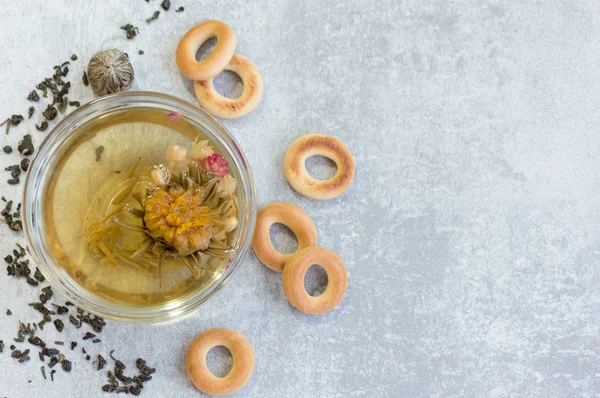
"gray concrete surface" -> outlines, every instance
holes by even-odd
[[[135,88],[165,92],[193,101],[190,83],[182,79],[175,65],[174,50],[181,35],[198,21],[217,18],[231,24],[238,37],[237,51],[255,61],[265,77],[265,96],[257,111],[242,119],[222,122],[238,139],[254,170],[261,204],[286,200],[301,206],[313,217],[320,231],[320,244],[338,253],[348,266],[350,282],[346,298],[333,312],[322,316],[305,316],[289,306],[283,294],[279,275],[262,266],[252,253],[227,287],[192,316],[175,324],[155,326],[108,323],[101,345],[87,345],[93,355],[113,349],[129,365],[141,354],[159,370],[143,392],[144,397],[199,397],[187,377],[182,359],[187,345],[200,331],[217,326],[232,327],[247,336],[257,353],[254,377],[236,397],[586,397],[600,395],[600,358],[599,183],[600,7],[596,1],[316,1],[173,1],[173,7],[185,5],[185,13],[166,12],[148,26],[144,21],[158,6],[159,1],[2,1],[0,18],[1,116],[27,110],[26,93],[58,63],[76,52],[81,58],[72,68],[77,77],[90,56],[100,48],[116,46],[131,54],[136,73]],[[297,136],[314,131],[334,135],[346,142],[356,156],[356,179],[349,192],[334,201],[316,202],[295,194],[286,183],[281,167],[286,148]],[[76,353],[71,375],[58,370],[54,384],[41,378],[38,359],[19,365],[5,352],[0,355],[0,397],[100,397],[104,376]],[[6,342],[15,333],[18,318],[34,320],[38,317],[25,304],[35,298],[26,284],[14,282],[0,273],[0,337]],[[14,144],[29,130],[38,144],[44,135],[25,122],[1,141]],[[127,42],[118,27],[130,22],[140,27],[140,36]],[[3,228],[0,240],[3,249],[25,239]],[[0,187],[5,196],[16,198],[21,187],[8,187],[2,177]],[[77,83],[72,91],[82,102],[93,97]],[[227,76],[219,82],[224,91],[237,91]],[[0,154],[2,166],[16,162],[19,156]],[[291,246],[291,238],[278,233],[276,240]],[[71,330],[60,336],[69,341],[80,336]],[[327,164],[317,161],[318,172],[327,172]],[[10,307],[15,315],[6,318],[5,309]],[[222,364],[228,357],[221,355],[214,360]]]

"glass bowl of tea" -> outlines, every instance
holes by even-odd
[[[78,306],[100,316],[127,321],[156,322],[177,318],[189,313],[211,297],[225,284],[240,265],[249,247],[255,223],[257,201],[252,174],[245,157],[231,134],[211,116],[187,102],[164,94],[145,92],[130,92],[103,97],[81,107],[59,123],[43,142],[29,168],[23,201],[25,229],[32,256],[52,287]]]

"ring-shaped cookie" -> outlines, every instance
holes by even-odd
[[[194,88],[197,99],[203,108],[208,112],[215,116],[226,119],[238,118],[249,113],[257,107],[262,97],[263,91],[263,81],[262,76],[258,68],[250,61],[245,57],[236,53],[232,57],[230,62],[223,68],[238,74],[243,84],[243,91],[240,97],[235,99],[228,98],[220,94],[215,90],[212,78],[207,80],[197,81],[194,82]]]
[[[252,347],[246,338],[238,332],[224,328],[215,328],[206,331],[196,337],[189,347],[186,356],[186,367],[190,378],[195,386],[201,391],[210,395],[224,395],[232,393],[240,389],[249,381],[254,369],[255,361]],[[233,358],[233,365],[229,374],[222,378],[215,376],[207,367],[206,358],[208,351],[217,346],[224,346],[230,350]]]
[[[284,161],[284,172],[287,179],[292,188],[301,194],[310,198],[320,200],[332,199],[342,194],[351,184],[354,176],[355,168],[353,157],[348,147],[335,137],[315,133],[303,136],[294,141],[287,151]],[[327,180],[318,180],[311,176],[306,169],[305,163],[306,159],[315,155],[320,155],[330,159],[337,164],[337,172],[333,177]]]
[[[310,216],[297,206],[286,202],[275,202],[264,207],[258,212],[255,231],[252,242],[253,249],[260,261],[273,270],[281,272],[283,270],[286,263],[294,254],[283,254],[276,250],[272,243],[270,233],[270,227],[275,223],[281,223],[288,227],[295,235],[298,242],[298,246],[297,251],[313,246],[317,245],[317,230],[315,225]]]
[[[346,291],[348,282],[346,267],[340,258],[332,252],[326,249],[318,247],[309,247],[297,252],[286,264],[282,276],[283,290],[289,302],[300,311],[309,314],[322,314],[334,308],[342,299]],[[321,295],[313,297],[308,294],[304,286],[304,281],[307,270],[312,264],[318,264],[324,269],[328,277],[328,284],[325,291]]]
[[[230,26],[222,22],[215,20],[210,20],[199,24],[188,31],[179,42],[176,53],[176,62],[182,74],[188,78],[194,80],[204,80],[212,78],[222,72],[231,59],[234,53],[236,45],[236,40],[234,32]],[[199,48],[204,42],[212,37],[216,37],[217,41],[216,45],[210,56],[206,59],[201,61],[196,61],[196,54]]]

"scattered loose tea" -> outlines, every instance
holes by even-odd
[[[38,322],[38,326],[42,331],[43,329],[45,324],[51,321],[51,317],[48,314],[44,315],[44,316],[42,321]]]
[[[21,170],[19,165],[13,165],[6,167],[5,170],[10,171],[13,178],[19,178],[20,174],[21,174]]]
[[[88,361],[91,359],[90,355],[86,355],[85,359]]]
[[[35,302],[33,303],[29,303],[29,305],[39,312],[44,315],[53,315],[57,314],[53,311],[50,311],[45,305],[40,302]]]
[[[75,107],[80,107],[80,102],[78,101],[69,101],[69,105]]]
[[[33,107],[29,107],[28,112],[28,119],[32,119],[31,118],[35,110],[35,108]]]
[[[69,58],[73,61],[76,61],[78,58],[76,54],[74,54]]]
[[[138,53],[138,54],[143,55],[144,53],[144,51],[143,50],[139,50]]]
[[[58,108],[57,106],[58,111],[62,114],[66,111],[68,104],[68,97],[63,97],[65,98],[60,100],[62,101],[57,101],[58,103]]]
[[[59,363],[59,361],[57,357],[52,357],[49,362],[48,365],[51,369],[52,368],[57,364]]]
[[[6,312],[7,317],[8,316],[12,315],[12,312],[9,308]]]
[[[88,78],[87,73],[85,70],[83,73],[83,77],[82,79],[83,83],[86,87],[89,86],[89,82]]]
[[[6,119],[1,125],[0,123],[0,126],[2,126],[6,124],[6,129],[5,131],[7,136],[9,134],[10,124],[10,119]]]
[[[62,361],[62,367],[65,372],[70,372],[72,367],[72,362],[66,359]]]
[[[155,11],[153,15],[150,18],[146,19],[146,22],[149,23],[154,20],[158,19],[159,15],[160,15],[160,11]]]
[[[75,350],[73,349],[77,347],[77,342],[72,341],[71,344],[71,350]]]
[[[136,396],[140,394],[144,386],[144,382],[151,380],[152,378],[151,374],[156,370],[147,366],[146,365],[146,361],[140,358],[137,359],[136,364],[140,374],[132,377],[124,375],[125,366],[121,361],[113,358],[115,362],[114,369],[107,372],[108,383],[103,386],[102,390],[106,392],[118,392],[128,393]],[[123,384],[120,387],[119,381]],[[113,350],[111,352],[111,359],[112,355]]]
[[[92,338],[96,337],[96,335],[92,333],[88,332],[85,332],[87,333],[83,336],[83,340],[85,340],[92,339]]]
[[[102,391],[107,392],[115,392],[117,388],[116,386],[109,384],[105,384],[107,385],[102,386]]]
[[[40,99],[38,94],[36,90],[32,90],[29,94],[27,98],[28,100],[36,102]]]
[[[41,366],[40,368],[44,379],[46,380],[47,379],[46,377],[45,366]]]
[[[120,28],[125,31],[127,39],[132,39],[137,36],[138,32],[139,34],[139,29],[131,24],[128,23]]]
[[[22,170],[22,171],[26,172],[27,171],[30,164],[30,159],[26,158],[25,158],[21,160],[20,166]]]
[[[52,306],[54,306],[58,315],[62,315],[69,312],[68,308],[65,306],[61,306],[54,303],[52,303]]]
[[[91,341],[93,342],[91,343],[98,343],[102,341],[99,339],[95,339]]]
[[[162,4],[161,2],[161,6],[165,12],[169,10],[171,5],[171,1],[169,0],[163,0]]]
[[[124,91],[130,88],[134,79],[134,71],[127,55],[116,49],[109,49],[97,53],[93,56],[88,65],[88,78],[93,90],[97,95],[102,96],[119,92]]]
[[[64,324],[60,319],[56,319],[55,321],[54,319],[54,324],[58,332],[62,332],[64,328]]]
[[[40,271],[38,267],[36,267],[36,270],[34,274],[34,278],[38,281],[40,282],[44,282],[45,281],[45,277],[43,275]]]
[[[11,231],[19,232],[23,230],[22,221],[20,220],[14,220],[10,222],[8,222],[9,229],[13,230]],[[12,214],[16,214],[18,213],[14,213]]]
[[[50,121],[54,120],[56,117],[58,113],[57,109],[53,106],[52,105],[48,105],[48,106],[44,112],[42,113],[45,118]]]
[[[2,353],[4,349],[4,348],[5,347],[3,342],[1,339],[0,341],[0,353]]]
[[[20,122],[24,120],[23,116],[21,115],[12,115],[10,119],[11,124],[16,126],[16,125],[20,124]]]
[[[0,126],[6,124],[6,133],[8,136],[10,128],[10,127],[14,125],[15,126],[19,124],[24,119],[22,115],[18,115],[16,114],[5,120]]]
[[[89,324],[96,333],[100,333],[106,324],[103,318],[93,315],[89,313],[85,313],[81,308],[77,308],[77,313],[78,313],[77,317],[81,323],[85,323]]]
[[[3,147],[3,149],[4,153],[8,154],[12,153],[13,150],[11,146],[9,145],[7,145]]]
[[[20,350],[16,350],[16,349],[11,353],[11,357],[19,360],[17,361],[20,362],[24,362],[30,359],[29,355],[28,355],[30,351],[31,350],[27,349],[21,352]]]
[[[56,370],[51,370],[50,377],[51,375],[51,381],[54,381],[54,375],[56,372]]]
[[[46,286],[48,287],[42,288],[42,293],[40,296],[40,301],[44,304],[49,300],[52,298],[53,294],[52,288],[50,286]]]
[[[41,338],[37,337],[30,337],[28,340],[29,343],[33,345],[41,347],[45,347],[46,345],[46,344]]]
[[[98,362],[97,370],[101,370],[106,365],[107,361],[100,355],[98,355],[97,364]]]
[[[72,315],[70,315],[69,320],[71,323],[72,324],[78,328],[80,328],[82,323],[76,318]]]
[[[182,12],[184,11],[184,7],[182,6],[180,7],[177,9],[176,8],[176,12]]]
[[[34,150],[34,146],[32,142],[31,138],[28,138],[24,137],[23,139],[19,141],[18,146],[18,150],[21,155],[26,156],[33,154]]]
[[[45,120],[44,119],[40,125],[36,125],[36,129],[39,131],[45,131],[48,127],[48,122]]]
[[[64,342],[62,341],[55,341],[54,343],[57,345],[64,345]]]
[[[95,150],[96,162],[100,161],[105,148],[103,147],[105,146],[99,145]]]
[[[15,220],[15,218],[20,218],[20,213],[19,211],[11,213],[13,201],[8,201],[4,209],[0,213],[4,217],[4,221],[10,229],[17,232],[22,230],[22,224],[21,220]],[[12,256],[5,256],[5,261],[8,263],[7,270],[9,276],[24,276],[29,275],[30,271],[28,267],[28,260],[14,264]],[[19,257],[15,256],[15,262],[20,257],[22,257],[18,251]],[[16,209],[20,210],[20,204],[19,204]]]

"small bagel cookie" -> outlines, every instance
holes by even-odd
[[[318,247],[309,247],[297,252],[286,264],[282,276],[283,290],[289,302],[300,311],[309,314],[322,314],[334,308],[342,299],[346,291],[348,282],[346,267],[340,258],[332,252],[326,249]],[[304,285],[304,281],[307,270],[312,264],[318,264],[326,271],[328,278],[328,284],[326,289],[321,295],[314,297],[309,295],[306,291]]]
[[[263,92],[263,81],[262,76],[258,68],[244,56],[235,53],[228,64],[223,68],[238,74],[242,81],[243,85],[243,91],[240,97],[235,99],[228,98],[220,94],[215,90],[212,78],[207,80],[198,81],[194,82],[194,86],[196,97],[203,108],[208,112],[217,117],[228,119],[237,118],[246,115],[255,109],[260,102]]]
[[[297,206],[286,202],[275,202],[264,207],[258,212],[255,231],[252,242],[253,249],[260,261],[273,270],[281,272],[284,268],[287,261],[291,258],[293,254],[285,254],[281,253],[275,249],[272,243],[270,233],[270,228],[272,224],[277,223],[283,224],[293,231],[298,241],[298,251],[317,244],[317,230],[315,225],[310,216]]]
[[[234,53],[236,45],[236,40],[234,32],[230,26],[222,22],[215,20],[210,20],[199,24],[192,28],[183,36],[177,48],[176,55],[176,62],[182,74],[188,78],[194,80],[204,80],[212,78],[222,72],[231,59]],[[204,42],[213,37],[217,37],[217,43],[212,53],[207,59],[199,62],[196,59],[196,54],[199,48]]]
[[[186,366],[189,376],[196,388],[209,395],[224,395],[232,393],[240,389],[249,381],[254,369],[255,361],[252,347],[246,338],[238,332],[224,328],[215,328],[206,331],[196,337],[189,347],[186,356]],[[206,362],[207,353],[216,346],[224,346],[230,350],[233,358],[233,365],[229,374],[222,378],[215,376],[208,368]]]
[[[320,200],[332,199],[342,194],[351,184],[354,176],[355,168],[353,157],[347,146],[335,137],[315,133],[303,136],[294,141],[287,151],[284,161],[284,171],[287,179],[292,188],[301,194],[310,198]],[[318,180],[311,176],[306,169],[305,163],[306,159],[315,155],[320,155],[330,159],[337,164],[337,172],[333,177],[327,180]]]

